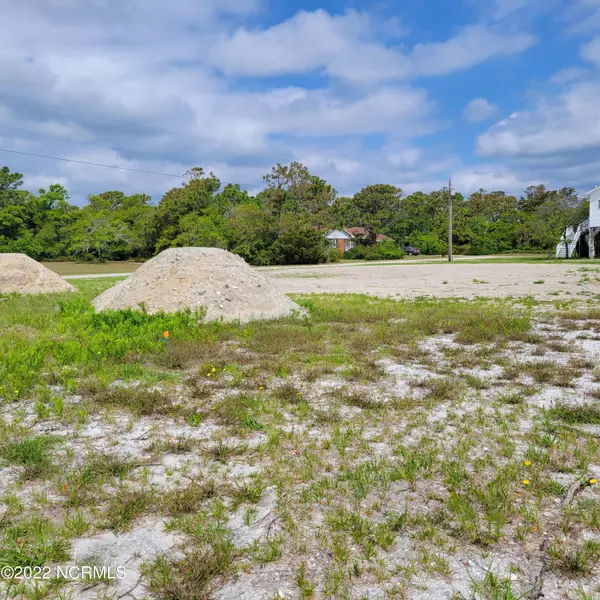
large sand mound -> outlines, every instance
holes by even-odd
[[[191,247],[167,249],[140,267],[129,277],[97,297],[93,302],[97,311],[109,309],[116,310],[129,308],[138,309],[143,306],[149,313],[164,312],[174,312],[189,308],[193,310],[205,307],[207,320],[244,321],[275,318],[303,311],[300,307],[279,290],[272,281],[255,271],[239,256],[220,249]]]
[[[0,293],[42,294],[46,293],[74,291],[76,289],[58,275],[31,258],[24,254],[10,253],[0,254]]]

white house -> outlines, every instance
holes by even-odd
[[[593,258],[600,256],[600,220],[600,185],[584,195],[589,198],[589,218],[579,224],[576,230],[569,228],[557,246],[556,253],[556,258],[568,258],[576,254]]]
[[[596,242],[600,241],[597,235],[600,230],[600,187],[599,185],[585,195],[589,198],[589,246],[589,257],[593,258],[599,255],[599,254]]]
[[[325,238],[330,244],[333,249],[337,248],[342,254],[350,250],[356,245],[357,241],[367,236],[367,229],[363,227],[351,227],[340,230],[331,230],[326,234]],[[382,234],[376,234],[376,243],[380,243],[391,238],[389,238]]]
[[[341,254],[342,254],[349,250],[353,247],[355,243],[351,234],[344,230],[331,230],[325,236],[330,245],[334,249],[338,249]]]

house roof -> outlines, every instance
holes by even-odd
[[[363,237],[367,235],[367,229],[363,227],[348,227],[343,230],[353,237]],[[379,233],[375,235],[377,241],[383,241],[389,239],[388,236]]]
[[[590,196],[593,193],[599,190],[600,190],[600,186],[596,186],[595,188],[584,194],[584,197]]]
[[[329,231],[326,235],[327,240],[328,239],[351,239],[352,235],[346,231],[342,230],[334,229]]]

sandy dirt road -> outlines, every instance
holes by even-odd
[[[585,271],[585,265],[561,264],[535,264],[523,263],[501,264],[496,263],[482,264],[463,263],[444,263],[436,264],[352,266],[338,265],[289,269],[269,269],[267,274],[275,280],[280,288],[287,293],[363,293],[385,297],[401,297],[412,298],[421,296],[442,297],[520,297],[530,295],[542,300],[562,298],[579,298],[600,293],[600,268],[596,267],[593,272]]]

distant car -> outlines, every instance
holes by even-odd
[[[413,246],[407,245],[406,244],[403,248],[404,253],[411,256],[416,256],[420,254],[420,249]]]

